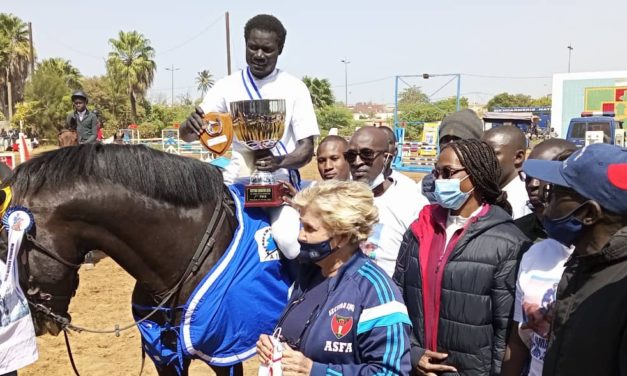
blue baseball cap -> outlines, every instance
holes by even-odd
[[[606,210],[619,214],[627,214],[627,149],[613,145],[600,143],[586,146],[572,154],[569,158],[563,161],[527,160],[523,165],[523,170],[527,175],[546,182],[569,188],[586,198],[597,202]]]

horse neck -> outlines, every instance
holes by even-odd
[[[184,208],[161,202],[116,188],[108,194],[98,191],[91,200],[80,199],[71,201],[59,207],[59,211],[70,223],[81,223],[81,228],[75,229],[84,250],[102,250],[137,280],[142,290],[153,296],[162,294],[174,286],[186,269],[200,242],[215,207],[215,203],[204,204],[194,208]],[[234,230],[234,217],[227,212],[228,222],[216,231],[217,237],[210,262],[204,264],[201,273],[207,271],[224,252],[231,240]]]

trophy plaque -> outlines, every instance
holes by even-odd
[[[230,114],[226,113],[209,112],[202,117],[205,124],[205,130],[199,135],[199,140],[203,146],[216,155],[223,155],[229,148],[232,142],[233,136],[233,126]]]
[[[248,149],[258,158],[272,155],[271,151],[283,136],[285,128],[285,100],[249,100],[232,102],[230,106],[234,132],[239,142]],[[245,186],[245,207],[275,207],[283,204],[282,196],[286,194],[286,187],[277,181],[271,172],[255,170],[251,175],[249,184]]]

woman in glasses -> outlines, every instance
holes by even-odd
[[[399,254],[394,279],[401,288],[413,324],[411,350],[412,369],[418,374],[437,374],[456,372],[462,375],[499,375],[504,358],[507,332],[514,303],[517,261],[521,252],[528,247],[528,240],[515,226],[511,217],[511,208],[498,184],[501,172],[494,150],[484,142],[477,140],[459,140],[448,144],[441,151],[434,171],[436,204],[425,207],[405,235]]]
[[[293,204],[299,211],[302,227],[299,237],[301,248],[299,259],[301,266],[290,300],[277,325],[280,330],[280,341],[284,343],[281,362],[284,375],[369,375],[380,374],[407,375],[410,370],[409,349],[410,321],[398,288],[386,274],[359,250],[359,243],[366,240],[378,218],[372,192],[365,184],[347,181],[328,180],[303,190],[294,197]],[[269,335],[262,335],[257,344],[257,351],[262,363],[266,364],[274,351]]]

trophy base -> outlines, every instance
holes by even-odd
[[[276,207],[281,206],[285,201],[281,198],[286,194],[284,185],[279,183],[272,184],[268,184],[264,185],[260,184],[245,185],[245,200],[244,207]]]

